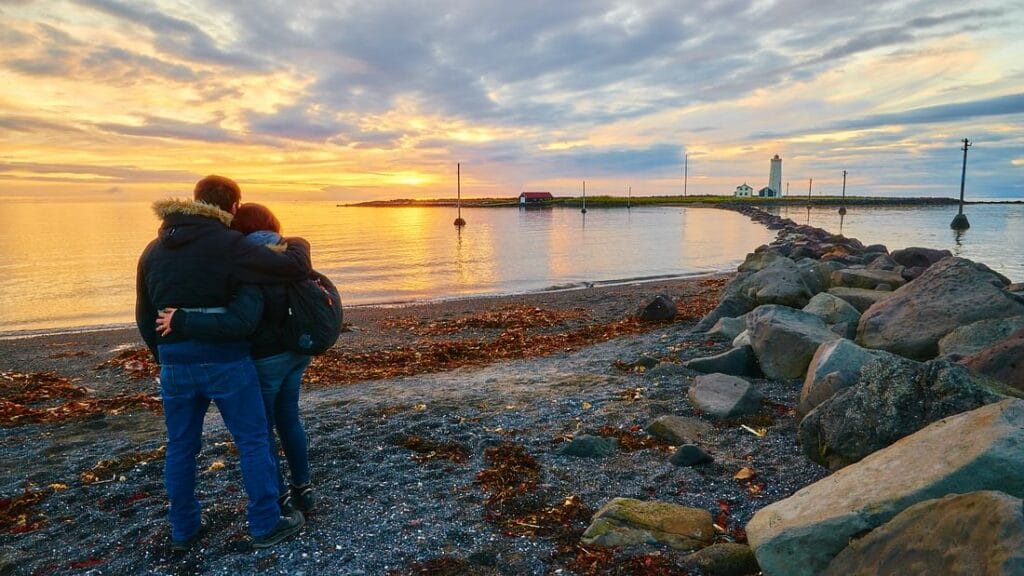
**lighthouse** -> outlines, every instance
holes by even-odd
[[[773,192],[772,196],[777,197],[781,197],[782,165],[782,158],[777,154],[771,158],[769,183],[768,186]]]

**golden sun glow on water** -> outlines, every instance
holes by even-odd
[[[327,202],[274,201],[251,197],[269,207],[281,221],[284,234],[302,236],[311,242],[314,267],[334,279],[347,305],[434,299],[530,291],[625,279],[682,275],[732,269],[752,248],[771,239],[772,234],[738,214],[721,210],[681,208],[593,209],[584,217],[575,209],[464,208],[465,228],[453,227],[454,208],[418,207],[382,208],[343,208]],[[133,318],[136,260],[159,226],[148,203],[91,203],[14,203],[0,211],[0,302],[0,332],[51,329],[130,322]],[[715,237],[713,231],[731,231],[727,236]]]

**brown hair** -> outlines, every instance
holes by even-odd
[[[245,234],[249,234],[253,232],[267,230],[280,234],[281,230],[279,221],[269,209],[262,205],[257,203],[248,203],[240,205],[232,221],[231,227]]]
[[[235,205],[241,200],[241,192],[237,183],[229,178],[216,175],[209,175],[196,183],[194,190],[194,199],[198,201],[216,206],[225,211],[230,212]]]

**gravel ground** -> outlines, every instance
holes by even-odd
[[[214,410],[208,416],[198,489],[213,527],[197,548],[183,556],[170,554],[159,448],[163,443],[162,419],[146,410],[79,421],[0,428],[0,511],[27,489],[45,495],[27,511],[32,530],[0,530],[0,573],[29,574],[533,574],[624,573],[613,563],[583,571],[574,544],[591,513],[614,496],[656,499],[707,509],[724,526],[719,541],[743,540],[740,529],[757,510],[826,475],[826,471],[802,457],[795,443],[797,382],[754,381],[768,401],[757,416],[716,426],[699,444],[716,458],[712,464],[683,469],[670,464],[667,446],[619,452],[602,459],[569,457],[557,454],[568,436],[614,429],[643,438],[642,427],[661,414],[694,416],[685,392],[695,373],[671,363],[649,371],[629,370],[643,356],[672,361],[724,351],[729,345],[690,334],[691,323],[678,322],[643,333],[546,356],[306,391],[301,408],[309,434],[318,504],[301,536],[266,551],[250,550],[244,522],[244,494],[231,440]],[[352,308],[346,314],[357,330],[343,336],[342,347],[371,350],[400,346],[418,338],[401,327],[386,329],[384,320],[405,315],[425,322],[450,320],[485,310],[520,304],[555,309],[585,308],[589,316],[577,322],[602,322],[621,318],[662,291],[680,300],[706,289],[697,281],[679,280],[569,292],[471,300],[397,308]],[[151,380],[130,380],[119,370],[93,370],[94,365],[139,342],[132,330],[122,330],[0,341],[0,369],[24,372],[58,370],[99,395],[154,390]],[[580,508],[559,531],[500,523],[489,514],[478,473],[493,466],[484,451],[508,443],[520,446],[539,463],[539,484],[513,502],[523,510],[551,509],[574,497]],[[81,475],[106,459],[125,461],[135,455],[149,456],[104,475],[99,482],[86,483]],[[413,451],[411,438],[437,443],[435,453]],[[674,564],[681,556],[652,548],[628,553],[654,553]],[[757,471],[755,480],[739,481],[732,478],[743,466]],[[452,460],[436,457],[447,448],[466,456]],[[767,429],[762,438],[740,425]]]

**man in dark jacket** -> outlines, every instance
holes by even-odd
[[[260,299],[259,291],[243,288],[242,284],[287,283],[307,276],[311,270],[309,246],[303,239],[290,238],[284,253],[248,243],[242,234],[227,227],[242,198],[238,184],[227,178],[212,175],[196,183],[194,201],[168,200],[155,203],[154,209],[163,222],[156,239],[145,249],[138,264],[136,322],[144,340],[160,364],[160,383],[167,433],[164,481],[169,495],[172,550],[185,551],[199,540],[207,524],[195,495],[196,459],[200,449],[204,415],[213,400],[238,448],[244,485],[248,496],[247,517],[254,548],[266,548],[298,532],[305,522],[300,512],[280,515],[276,465],[270,458],[267,426],[257,377],[247,341],[205,341],[184,338],[177,332],[161,337],[156,330],[157,311],[169,307],[218,313],[235,296],[249,290],[248,297]],[[254,330],[261,316],[262,302],[257,301],[251,321]]]

